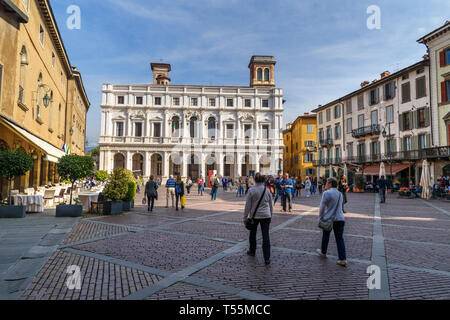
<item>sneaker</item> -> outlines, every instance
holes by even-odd
[[[347,261],[345,260],[338,260],[337,263],[339,265],[345,267],[347,266]]]
[[[247,252],[247,255],[255,257],[253,256],[255,256],[255,252],[251,252],[249,249]]]
[[[270,264],[270,260],[265,260],[265,264],[268,265]]]
[[[321,250],[322,249],[316,249],[316,251],[321,258],[327,258],[326,254],[323,254]]]

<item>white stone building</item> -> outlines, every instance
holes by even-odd
[[[273,56],[253,56],[249,64],[250,74],[250,86],[221,86],[171,85],[169,75],[171,68],[169,64],[152,63],[153,77],[153,84],[135,85],[124,85],[104,84],[102,91],[102,112],[100,144],[100,169],[110,171],[117,167],[123,167],[132,171],[137,175],[147,177],[153,175],[164,180],[170,175],[195,178],[200,175],[207,176],[210,172],[216,170],[217,174],[235,179],[240,176],[246,176],[258,171],[268,174],[275,174],[282,169],[283,143],[282,133],[283,115],[283,90],[275,87],[274,74],[275,63]]]

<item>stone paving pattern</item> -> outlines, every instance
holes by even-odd
[[[346,222],[344,235],[349,263],[346,268],[336,265],[337,253],[334,237],[331,235],[327,259],[322,259],[314,253],[320,247],[321,231],[316,227],[320,195],[294,200],[293,213],[283,213],[278,202],[275,207],[275,213],[271,226],[272,262],[269,266],[264,265],[259,239],[256,257],[246,256],[248,232],[242,225],[242,212],[246,198],[236,198],[234,193],[220,191],[218,200],[211,203],[209,193],[199,197],[196,191],[187,196],[187,206],[184,211],[165,207],[165,190],[161,190],[154,212],[148,212],[145,206],[137,205],[132,212],[120,216],[91,218],[79,221],[57,252],[50,258],[23,295],[21,299],[119,299],[135,293],[153,292],[143,298],[148,300],[169,299],[261,299],[369,299],[367,267],[372,264],[372,253],[375,211],[379,208],[381,219],[383,236],[387,263],[388,296],[392,299],[450,299],[450,202],[399,198],[388,193],[387,203],[376,206],[377,197],[374,193],[349,194],[345,210]],[[84,283],[81,290],[68,290],[65,286],[67,265],[80,265]],[[181,275],[180,280],[163,282],[167,277]],[[136,204],[141,203],[142,194],[138,194]],[[141,289],[151,289],[156,284],[158,289],[147,291]]]

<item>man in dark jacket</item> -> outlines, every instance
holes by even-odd
[[[147,196],[148,204],[148,211],[153,211],[154,203],[154,201],[157,196],[157,191],[156,191],[158,187],[157,183],[154,180],[154,176],[152,175],[151,174],[150,178],[149,182],[148,180],[145,186],[145,192],[144,197]]]
[[[387,185],[387,181],[384,176],[381,176],[380,180],[379,178],[378,181],[378,186],[380,197],[381,198],[380,203],[385,203],[385,196]]]

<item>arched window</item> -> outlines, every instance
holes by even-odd
[[[197,135],[197,122],[198,118],[196,117],[191,117],[190,120],[190,136],[191,138],[195,138]]]
[[[18,102],[25,104],[25,86],[26,74],[28,63],[28,59],[26,49],[24,45],[21,50],[20,57],[20,64],[19,85],[19,93]]]
[[[179,129],[180,131],[180,121],[178,116],[174,116],[172,119],[172,137],[179,137],[180,134]]]
[[[214,117],[210,117],[208,120],[208,138],[213,139],[215,139],[216,127],[216,119]]]
[[[257,73],[257,79],[258,81],[262,81],[263,77],[262,79],[262,69],[260,68],[258,68]]]
[[[270,73],[269,69],[266,68],[264,71],[264,81],[269,81],[270,77]]]

